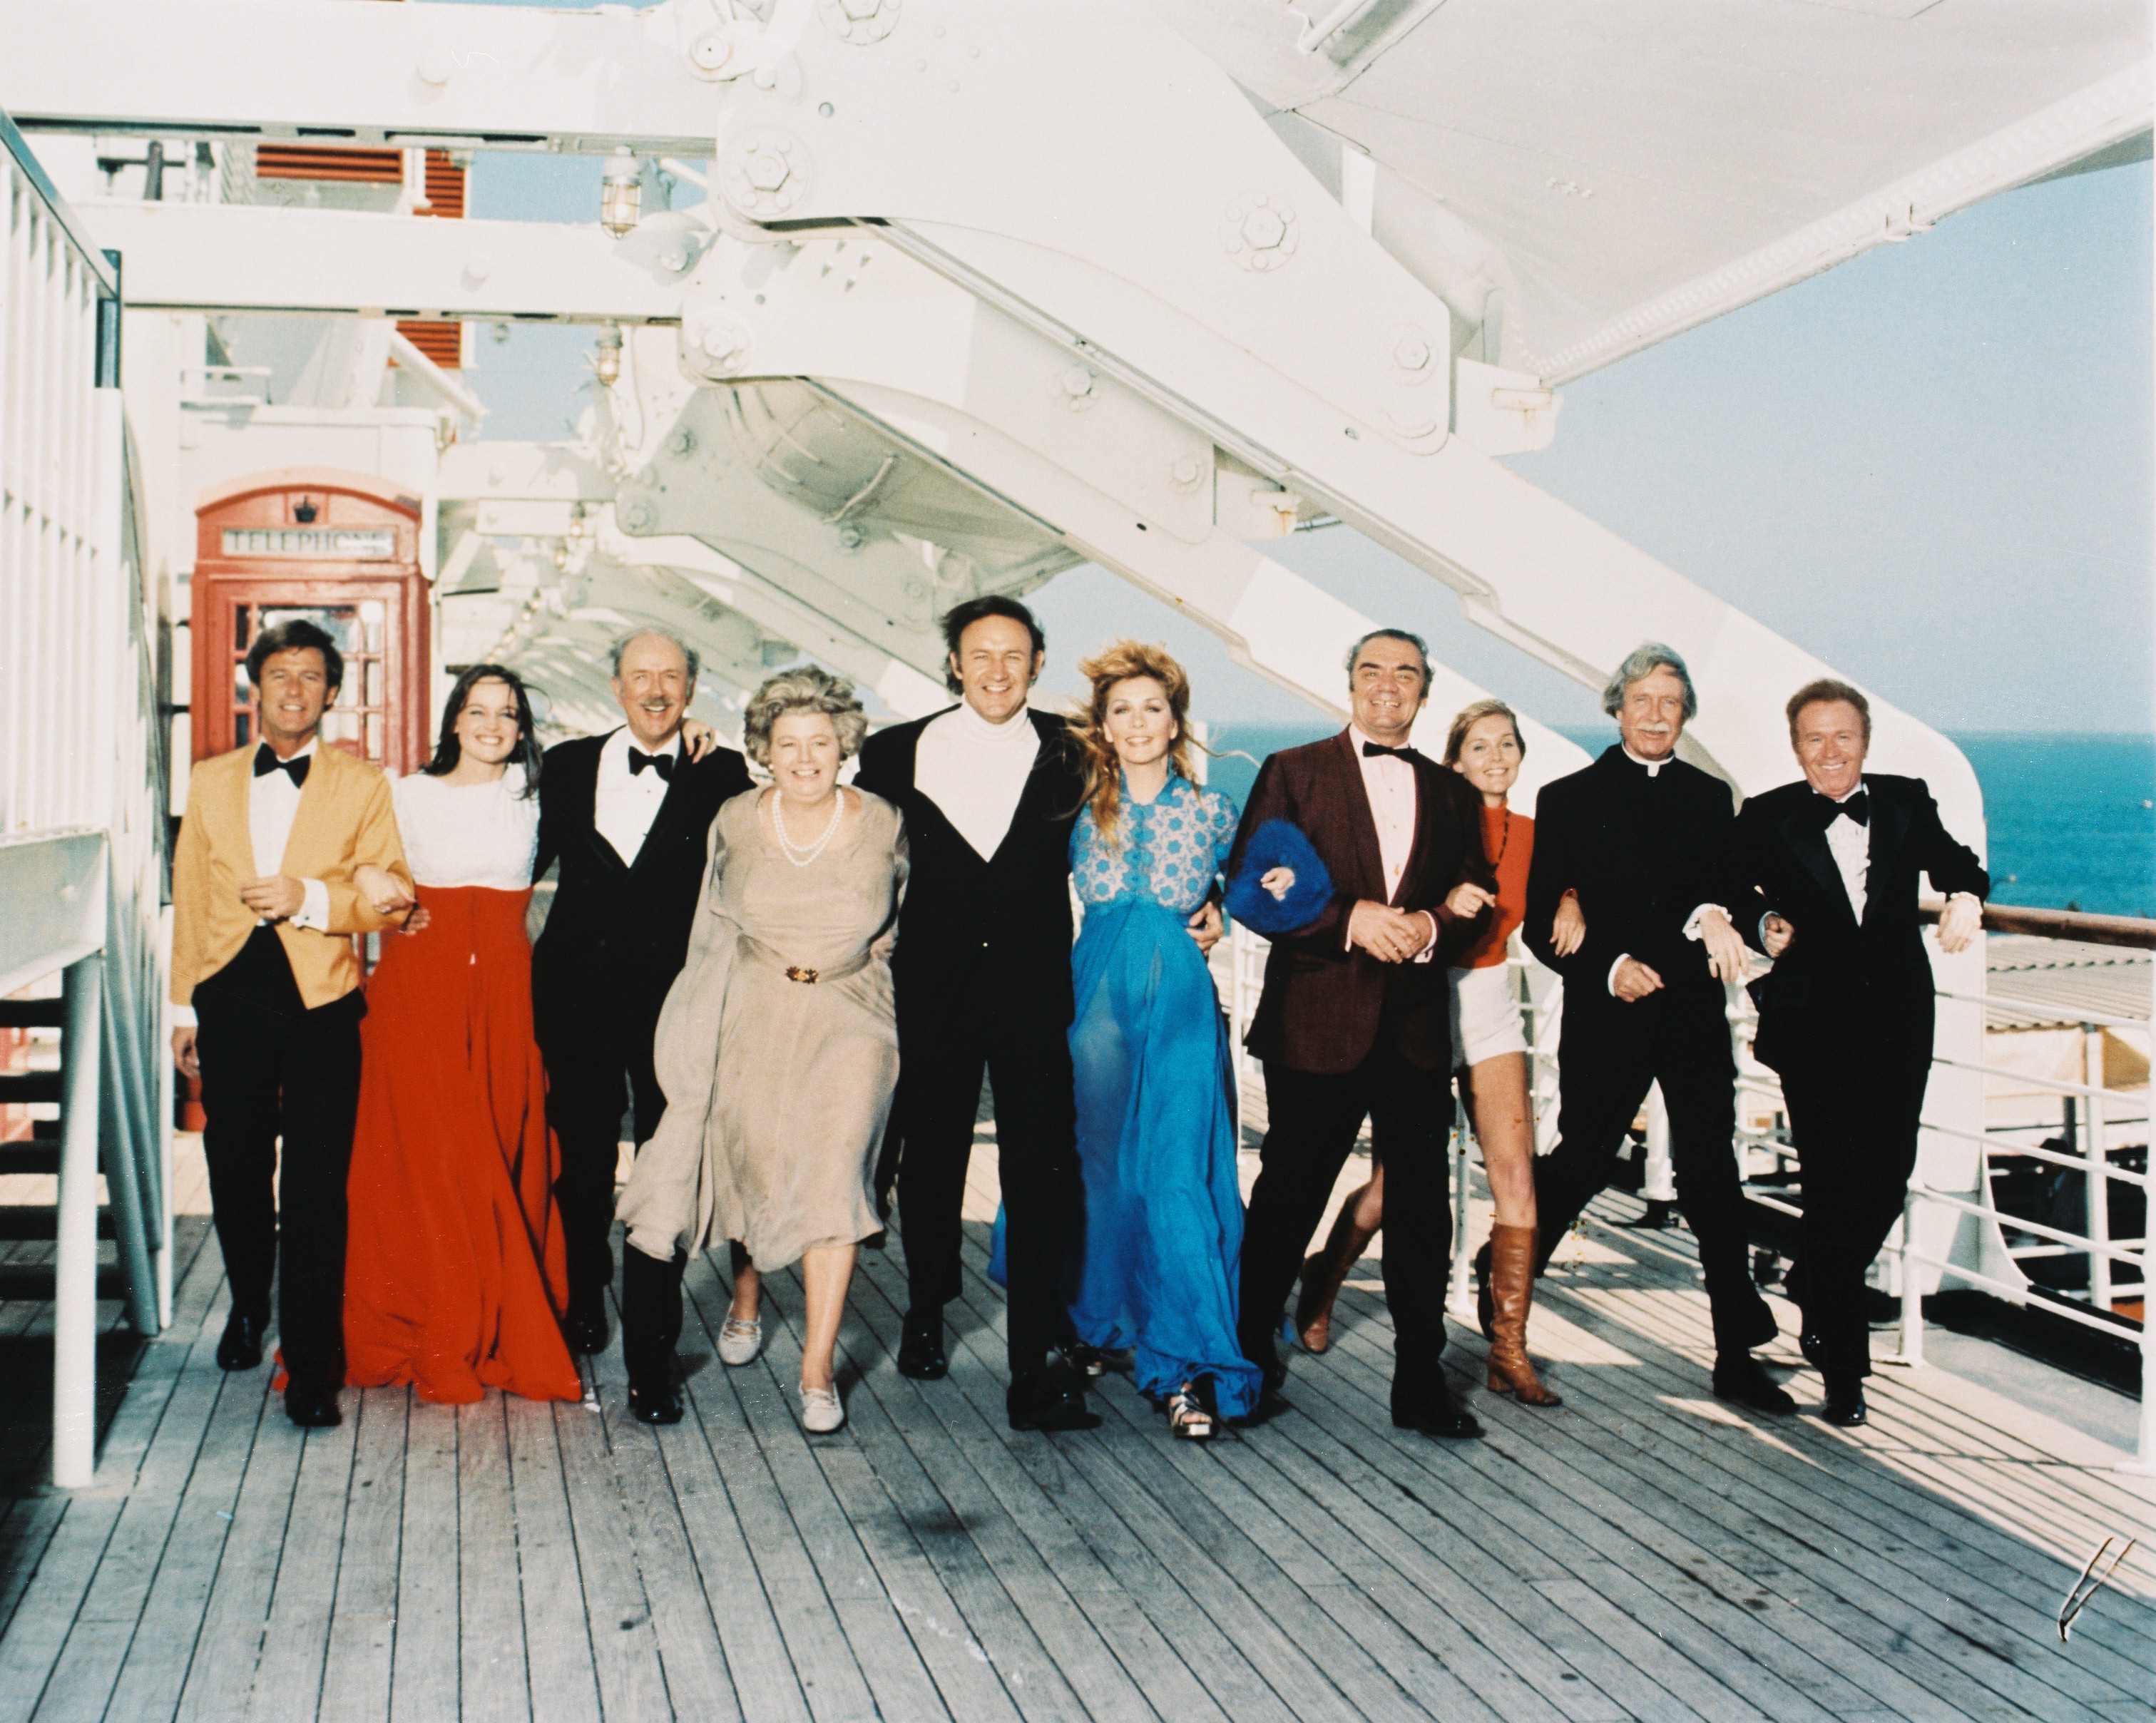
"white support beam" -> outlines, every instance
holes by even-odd
[[[708,152],[724,88],[695,74],[686,55],[701,20],[716,21],[708,0],[679,0],[639,13],[612,7],[589,12],[473,5],[358,6],[337,0],[229,0],[178,5],[169,0],[0,0],[0,106],[28,127],[100,132],[157,131],[337,145],[517,148],[605,153],[624,144],[642,153],[699,156]]]
[[[116,203],[80,204],[79,213],[100,246],[121,252],[130,308],[184,311],[244,310],[576,322],[660,323],[679,320],[683,276],[634,261],[633,244],[615,241],[598,228],[514,221],[437,220],[371,213],[266,206]]]

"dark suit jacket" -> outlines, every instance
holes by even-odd
[[[1684,762],[1673,760],[1653,777],[1614,745],[1589,767],[1543,787],[1537,798],[1523,938],[1537,959],[1564,977],[1567,1024],[1603,1010],[1633,1010],[1610,995],[1607,978],[1619,956],[1628,955],[1658,972],[1671,1000],[1721,1001],[1722,987],[1709,970],[1704,946],[1682,934],[1691,912],[1703,903],[1722,903],[1727,888],[1720,868],[1733,814],[1733,792],[1726,782]],[[1558,957],[1550,941],[1558,902],[1567,890],[1577,891],[1589,931],[1581,948],[1568,957]]]
[[[1369,1056],[1383,1028],[1412,1064],[1441,1071],[1451,1059],[1447,960],[1471,944],[1484,918],[1461,920],[1443,907],[1445,896],[1463,880],[1493,884],[1482,852],[1476,797],[1460,775],[1418,754],[1414,757],[1418,792],[1416,838],[1393,906],[1434,913],[1439,926],[1438,954],[1428,963],[1387,964],[1346,943],[1348,919],[1358,900],[1387,900],[1379,842],[1350,732],[1274,754],[1263,763],[1252,789],[1227,870],[1234,878],[1250,835],[1268,819],[1284,819],[1305,833],[1331,874],[1335,896],[1314,922],[1271,941],[1261,1000],[1245,1038],[1253,1054],[1298,1071],[1334,1074],[1355,1069]]]
[[[649,1038],[668,990],[684,961],[708,852],[708,833],[721,803],[753,786],[741,753],[716,747],[699,762],[680,764],[634,864],[629,866],[594,828],[596,783],[604,735],[572,740],[548,750],[543,762],[536,878],[557,859],[561,866],[552,905],[532,958],[535,1033],[542,1046],[604,1048],[623,1036]]]
[[[915,783],[916,756],[922,731],[941,713],[879,731],[862,748],[856,784],[898,805],[906,818],[911,868],[891,966],[901,1044],[942,1033],[960,1003],[971,996],[992,1000],[998,1011],[1037,1023],[1066,1027],[1074,1015],[1070,961],[1074,934],[1068,879],[1070,833],[1085,793],[1085,767],[1065,721],[1035,710],[1028,714],[1041,746],[1009,829],[993,858],[983,859]]]
[[[1730,907],[1741,932],[1757,947],[1761,915],[1772,910],[1793,923],[1796,936],[1768,976],[1753,986],[1761,1013],[1754,1049],[1761,1061],[1780,1072],[1796,1062],[1870,1051],[1929,1063],[1934,1014],[1934,978],[1917,919],[1918,874],[1927,874],[1937,891],[1988,895],[1989,877],[1973,852],[1945,831],[1929,788],[1921,779],[1867,774],[1870,844],[1864,917],[1859,923],[1814,808],[1813,791],[1801,780],[1748,799],[1735,823],[1729,844]]]

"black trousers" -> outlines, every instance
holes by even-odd
[[[923,1314],[938,1310],[961,1292],[961,1207],[984,1068],[993,1095],[998,1168],[1006,1218],[1007,1353],[1014,1377],[1042,1367],[1060,1329],[1067,1246],[1082,1213],[1083,1195],[1077,1156],[1072,1065],[1064,1024],[999,1012],[993,997],[961,1008],[934,1036],[917,1034],[902,1042],[897,1107],[905,1135],[897,1182],[898,1210],[912,1308]]]
[[[542,1048],[548,1082],[546,1114],[559,1144],[559,1167],[554,1189],[561,1209],[571,1314],[597,1313],[614,1274],[610,1238],[622,1120],[632,1112],[634,1141],[639,1146],[654,1134],[665,1110],[665,1099],[652,1067],[655,1017],[610,1035],[600,1030],[586,1046]]]
[[[311,1011],[304,1008],[276,934],[264,926],[230,965],[198,985],[194,997],[205,1126],[203,1144],[217,1231],[235,1311],[267,1320],[274,1280],[278,1290],[279,1341],[291,1383],[300,1389],[334,1392],[344,1381],[343,1305],[347,1180],[360,1081],[362,996],[357,992]],[[280,1228],[284,1246],[281,1276],[277,1273]]]
[[[1851,1047],[1845,1057],[1793,1062],[1781,1077],[1793,1141],[1799,1157],[1803,1206],[1800,1254],[1784,1285],[1804,1311],[1806,1329],[1821,1338],[1825,1370],[1861,1377],[1870,1372],[1869,1329],[1865,1310],[1865,1276],[1903,1208],[1907,1187],[1916,1162],[1920,1112],[1930,1068],[1928,1049],[1903,1058]]]
[[[1656,995],[1630,1003],[1599,999],[1565,1006],[1561,1041],[1559,1140],[1552,1152],[1534,1164],[1539,1233],[1538,1270],[1589,1201],[1609,1184],[1629,1129],[1653,1084],[1660,1082],[1669,1118],[1671,1160],[1679,1207],[1697,1242],[1718,1351],[1739,1353],[1774,1337],[1774,1319],[1749,1278],[1743,1198],[1734,1155],[1734,1061],[1722,991]]]
[[[1359,1067],[1345,1074],[1320,1074],[1292,1070],[1270,1060],[1264,1068],[1270,1123],[1245,1220],[1240,1300],[1240,1341],[1245,1355],[1264,1368],[1277,1361],[1276,1340],[1287,1295],[1339,1174],[1366,1117],[1372,1122],[1374,1150],[1385,1168],[1385,1290],[1395,1332],[1394,1399],[1400,1403],[1435,1381],[1445,1341],[1444,1306],[1452,1233],[1447,1145],[1454,1112],[1449,1074],[1414,1065],[1383,1038]]]

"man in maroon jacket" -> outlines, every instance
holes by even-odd
[[[1242,821],[1231,876],[1251,835],[1268,820],[1285,820],[1305,833],[1330,873],[1334,896],[1313,922],[1273,941],[1262,997],[1245,1043],[1264,1063],[1270,1125],[1245,1227],[1240,1312],[1241,1345],[1276,1392],[1286,1378],[1276,1344],[1286,1297],[1335,1182],[1367,1116],[1386,1171],[1386,1291],[1396,1334],[1391,1408],[1395,1424],[1442,1437],[1479,1437],[1482,1428],[1450,1393],[1440,1362],[1451,1224],[1445,1150],[1453,1113],[1447,957],[1470,942],[1491,894],[1476,816],[1460,777],[1407,746],[1430,685],[1424,643],[1411,633],[1383,628],[1358,641],[1348,659],[1353,722],[1340,736],[1270,756],[1260,769]]]

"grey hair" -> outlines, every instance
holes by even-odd
[[[1699,704],[1691,677],[1681,656],[1668,645],[1652,641],[1640,644],[1621,663],[1607,684],[1602,695],[1602,708],[1605,714],[1614,718],[1621,711],[1628,687],[1660,669],[1668,669],[1682,685],[1684,694],[1683,715],[1687,721],[1696,716]]]
[[[1428,647],[1423,638],[1409,631],[1388,627],[1372,630],[1358,638],[1350,649],[1342,664],[1352,679],[1355,663],[1362,650],[1373,639],[1392,639],[1412,645],[1419,654],[1425,690],[1431,679]]]
[[[688,679],[693,682],[697,679],[701,666],[698,652],[680,635],[670,629],[654,627],[645,627],[634,629],[615,640],[610,652],[611,674],[617,681],[621,676],[623,658],[628,648],[640,638],[656,638],[671,643],[684,656]]]
[[[810,664],[791,667],[767,679],[752,696],[743,715],[744,747],[758,766],[770,766],[773,727],[781,716],[822,714],[830,719],[836,732],[842,759],[857,753],[867,733],[867,716],[850,681]]]

